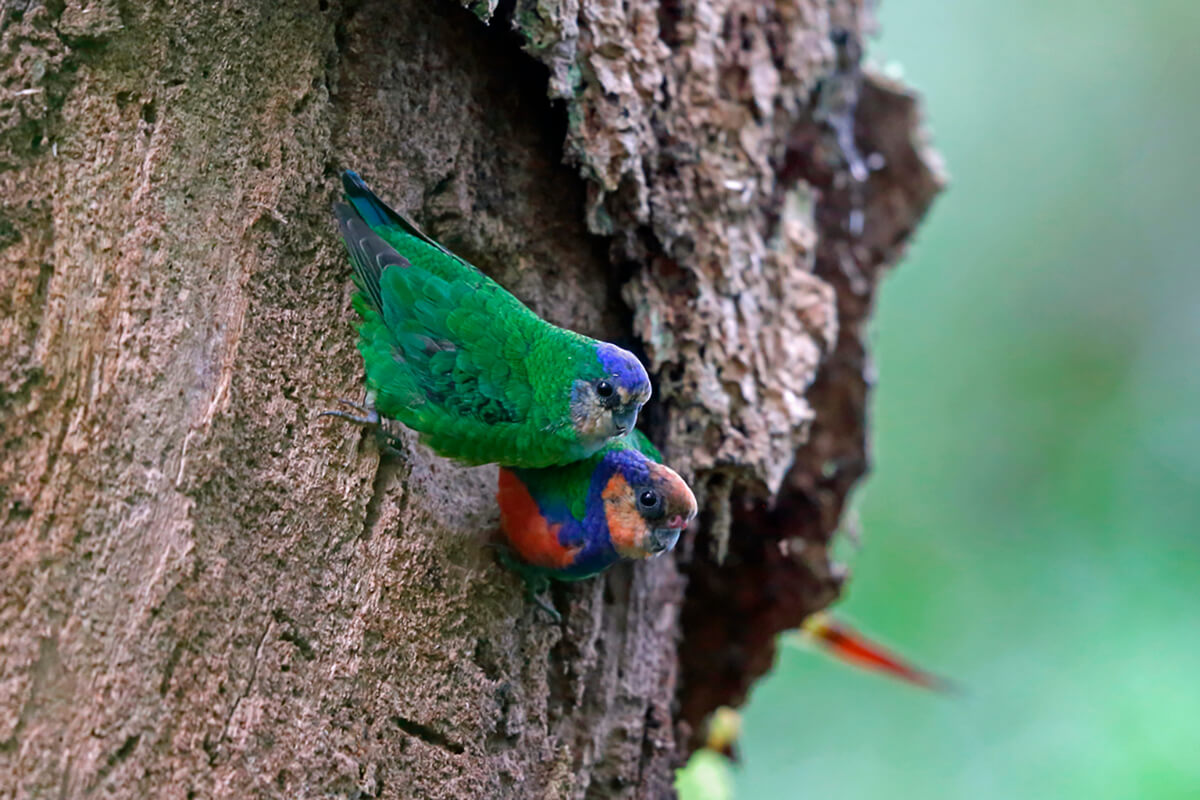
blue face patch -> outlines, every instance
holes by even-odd
[[[610,377],[611,381],[628,396],[633,397],[643,394],[649,394],[650,388],[649,379],[645,369],[635,356],[627,351],[612,344],[602,343],[599,347],[597,353],[601,366]]]

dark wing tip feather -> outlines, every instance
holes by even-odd
[[[374,198],[374,195],[359,175],[354,170],[344,170],[342,176],[343,190],[349,195],[356,195],[365,194]]]
[[[336,203],[333,208],[339,227],[340,233],[349,251],[354,272],[362,289],[367,292],[373,306],[382,314],[383,308],[381,285],[382,273],[388,266],[409,267],[410,263],[366,224],[351,205]]]
[[[361,198],[382,214],[384,218],[407,233],[428,244],[457,260],[461,260],[422,230],[419,226],[384,202],[368,187],[363,179],[354,170],[345,170],[342,174],[343,189],[348,199],[353,202],[355,198]]]

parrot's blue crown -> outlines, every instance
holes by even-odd
[[[598,348],[598,357],[602,367],[610,376],[618,390],[623,390],[622,394],[641,405],[649,397],[651,389],[648,374],[638,359],[627,351],[609,343],[602,343]]]

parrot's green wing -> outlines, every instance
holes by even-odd
[[[363,188],[350,193],[356,185],[347,180],[347,196],[352,205],[336,204],[335,213],[352,261],[355,281],[362,291],[354,300],[361,318],[359,347],[378,411],[422,433],[424,441],[441,454],[472,463],[498,462],[534,466],[558,463],[577,441],[567,411],[568,397],[551,397],[539,392],[539,370],[586,359],[587,339],[549,325],[487,276],[439,246]]]

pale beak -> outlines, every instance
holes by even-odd
[[[651,531],[649,546],[650,552],[656,555],[669,551],[674,548],[679,538],[681,532],[681,528],[669,527],[667,528],[656,528]]]

